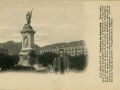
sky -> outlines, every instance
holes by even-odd
[[[86,16],[84,8],[86,7],[84,3],[85,2],[71,1],[53,1],[55,0],[47,1],[42,0],[38,1],[37,0],[35,1],[30,0],[18,1],[14,0],[10,1],[8,0],[4,0],[6,1],[1,1],[0,6],[0,43],[6,42],[12,40],[16,42],[21,42],[22,40],[22,36],[20,32],[23,28],[24,24],[28,23],[27,22],[26,19],[26,15],[29,10],[30,12],[33,7],[33,11],[31,21],[31,25],[36,32],[34,38],[35,36],[34,40],[35,44],[39,45],[40,47],[57,43],[68,42],[75,41],[84,40],[84,34],[86,30],[87,24],[86,20]]]

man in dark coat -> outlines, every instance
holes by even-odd
[[[69,69],[69,60],[68,56],[64,54],[62,49],[60,49],[59,52],[60,54],[57,60],[58,72],[59,73],[63,74],[67,71],[68,73]]]

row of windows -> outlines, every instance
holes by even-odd
[[[70,49],[74,50],[79,49],[84,49],[83,45],[82,47],[73,47],[67,48],[61,47],[59,48]],[[56,48],[60,49],[57,47],[53,48],[49,48],[45,47],[47,48],[43,47],[45,48],[41,48],[41,50],[45,50],[54,49],[58,49]]]
[[[69,55],[73,56],[83,54],[88,54],[86,53],[66,53]],[[40,53],[43,54],[45,53]]]
[[[85,52],[80,52],[78,53],[66,53],[71,55],[72,54],[74,55],[79,54],[83,54]]]
[[[68,52],[74,51],[75,52],[78,51],[76,52],[82,51],[86,51],[86,49],[80,49],[78,50],[64,50]],[[45,50],[47,51],[42,50],[39,52],[59,52],[59,50]]]
[[[85,51],[73,52],[69,52],[69,51],[65,53],[70,54],[75,54],[79,53],[77,54],[82,53],[87,53],[87,50],[83,50]],[[39,53],[42,54],[47,52],[51,52],[53,51],[43,51]],[[55,51],[57,52],[53,52],[56,53],[59,53],[59,51]]]

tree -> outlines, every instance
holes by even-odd
[[[38,55],[38,60],[40,64],[41,62],[44,67],[47,67],[47,64],[51,64],[52,66],[54,58],[57,58],[58,56],[58,54],[49,52],[47,52],[41,55]]]
[[[0,67],[2,71],[8,70],[15,65],[15,60],[13,56],[9,55],[5,55],[1,56],[0,54]]]
[[[31,70],[32,72],[32,67],[35,62],[36,56],[36,52],[34,50],[30,50],[29,55],[28,53],[29,57],[30,55],[29,62],[31,66]]]
[[[78,56],[69,56],[70,64],[70,69],[76,69],[80,71],[84,70],[85,69],[87,65],[87,61],[88,57],[87,55],[82,54]]]
[[[2,63],[4,54],[2,53],[0,53],[0,69],[2,67]]]

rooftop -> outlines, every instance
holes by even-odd
[[[50,48],[58,48],[69,47],[74,46],[85,45],[85,41],[83,40],[79,40],[81,41],[74,41],[66,43],[67,42],[53,44],[51,45],[47,45],[43,47],[40,47],[45,49]]]

